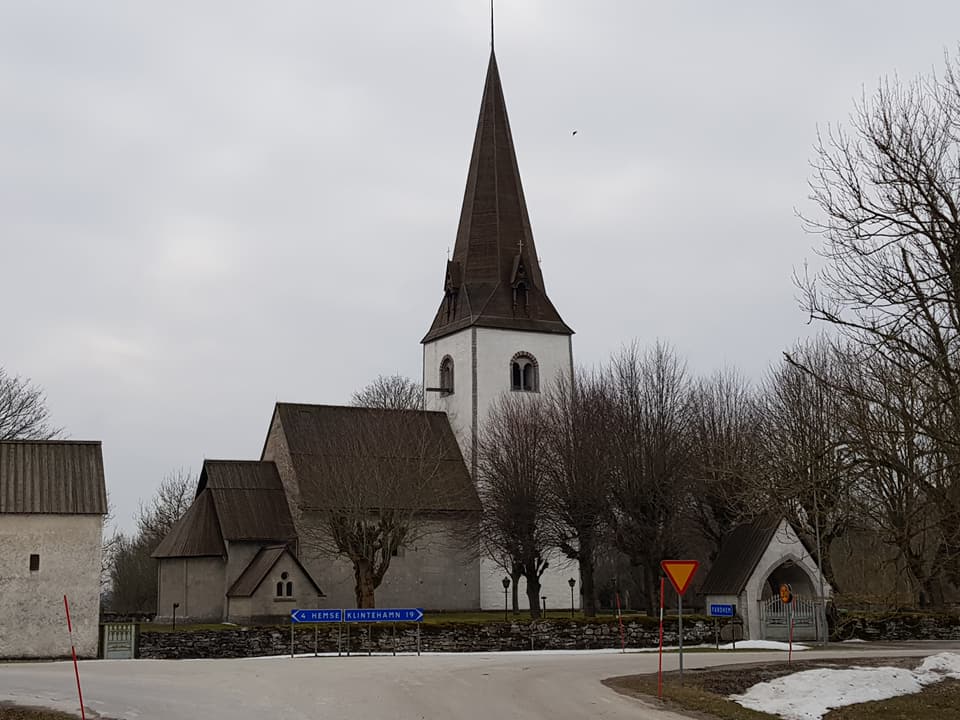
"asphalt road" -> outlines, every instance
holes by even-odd
[[[656,653],[548,653],[455,654],[389,657],[323,657],[164,661],[88,661],[79,663],[85,704],[96,715],[123,720],[244,720],[248,719],[323,720],[440,720],[541,719],[558,720],[590,718],[642,720],[680,717],[609,690],[599,682],[606,677],[657,671]],[[72,663],[0,664],[0,701],[78,711]],[[880,647],[862,644],[799,653],[800,657],[934,654],[948,648],[960,652],[960,643],[907,643]],[[691,668],[725,664],[782,661],[784,652],[686,653],[684,666]],[[677,668],[677,655],[665,655],[665,671]]]

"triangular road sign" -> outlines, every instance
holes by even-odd
[[[670,580],[678,595],[682,596],[688,588],[695,573],[699,566],[699,562],[695,560],[662,560],[661,565],[662,569]]]

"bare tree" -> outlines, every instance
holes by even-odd
[[[546,414],[541,398],[522,393],[514,393],[497,399],[490,407],[478,445],[478,490],[483,510],[481,521],[481,539],[488,555],[509,570],[514,578],[514,588],[519,577],[524,577],[531,618],[540,618],[540,578],[549,565],[547,555],[550,545],[552,527],[547,472],[549,447]]]
[[[798,344],[791,356],[804,367],[784,361],[773,367],[763,386],[765,476],[761,476],[760,493],[765,487],[768,493],[767,503],[772,512],[786,516],[815,556],[824,576],[835,589],[840,589],[831,561],[830,549],[834,540],[843,536],[857,519],[857,508],[852,498],[856,483],[856,466],[849,450],[848,435],[843,416],[843,396],[830,387],[840,383],[846,368],[845,361],[825,338],[820,338],[810,342]]]
[[[759,512],[755,491],[762,473],[761,451],[762,419],[755,395],[746,380],[734,370],[725,370],[697,383],[691,395],[692,467],[692,481],[690,508],[693,522],[711,546],[711,559],[715,559],[723,540],[736,525]]]
[[[881,541],[895,548],[917,588],[921,606],[945,604],[944,581],[960,553],[960,508],[946,460],[938,445],[922,432],[916,420],[930,411],[929,399],[925,394],[926,382],[918,381],[917,374],[925,371],[888,366],[878,355],[870,363],[852,362],[849,370],[860,392],[847,396],[845,417],[849,435],[849,445],[860,468],[858,488],[859,505]],[[881,397],[883,402],[864,401],[863,397]]]
[[[681,521],[684,515],[692,466],[690,388],[684,365],[667,345],[659,344],[643,353],[636,344],[625,348],[612,361],[609,380],[615,399],[617,429],[612,456],[612,520],[615,545],[643,570],[647,609],[652,611],[657,605],[657,590],[661,559],[677,556],[684,548],[681,539]]]
[[[884,82],[872,97],[858,102],[848,129],[835,129],[819,140],[811,191],[822,217],[806,220],[807,227],[825,237],[821,255],[828,261],[819,273],[799,279],[803,305],[813,318],[834,327],[866,355],[879,354],[886,364],[905,370],[922,366],[931,370],[919,378],[927,385],[924,394],[941,402],[950,422],[938,423],[935,417],[916,417],[924,433],[949,447],[949,461],[956,465],[960,451],[960,172],[960,103],[959,64],[947,59],[945,77],[924,77],[905,85],[897,80]]]
[[[597,607],[597,593],[594,580],[596,555],[607,523],[611,471],[610,460],[612,438],[616,430],[614,423],[614,409],[603,374],[579,370],[574,381],[564,376],[545,394],[545,418],[548,430],[546,441],[547,461],[545,465],[547,497],[551,509],[546,515],[553,524],[553,543],[568,557],[579,562],[584,614],[589,617],[595,616]]]
[[[402,409],[419,410],[423,408],[423,389],[421,385],[409,378],[399,375],[385,376],[381,375],[361,390],[354,393],[351,399],[351,405],[361,407],[404,410]]]
[[[42,389],[32,384],[29,378],[10,375],[0,366],[0,440],[26,439],[31,440],[43,440],[56,438],[61,435],[62,429],[51,424],[50,414],[46,404],[46,398]]]
[[[141,503],[136,519],[136,534],[115,533],[109,541],[110,609],[115,612],[155,612],[157,596],[157,561],[150,556],[163,539],[189,508],[194,496],[196,481],[188,470],[180,469],[170,473],[163,479],[149,502]]]
[[[357,607],[375,607],[375,593],[401,549],[421,542],[446,543],[455,550],[462,539],[452,536],[451,521],[462,521],[465,535],[469,535],[470,519],[478,514],[479,503],[446,418],[436,414],[371,408],[354,412],[320,438],[312,457],[314,476],[322,486],[322,502],[303,501],[300,510],[304,518],[301,541],[306,548],[326,557],[342,557],[352,562]]]

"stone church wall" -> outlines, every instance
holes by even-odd
[[[159,570],[157,620],[168,621],[172,618],[174,603],[178,603],[177,614],[178,622],[220,622],[223,618],[225,597],[224,582],[225,563],[221,557],[193,557],[189,558],[161,558],[158,564]]]

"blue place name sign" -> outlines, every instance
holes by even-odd
[[[342,622],[342,610],[338,609],[296,609],[291,611],[291,623],[338,623]]]
[[[416,608],[402,608],[398,609],[344,609],[344,622],[422,622],[424,615],[423,610]]]
[[[709,607],[709,614],[713,617],[734,617],[735,611],[735,606],[731,604],[711,604]]]

